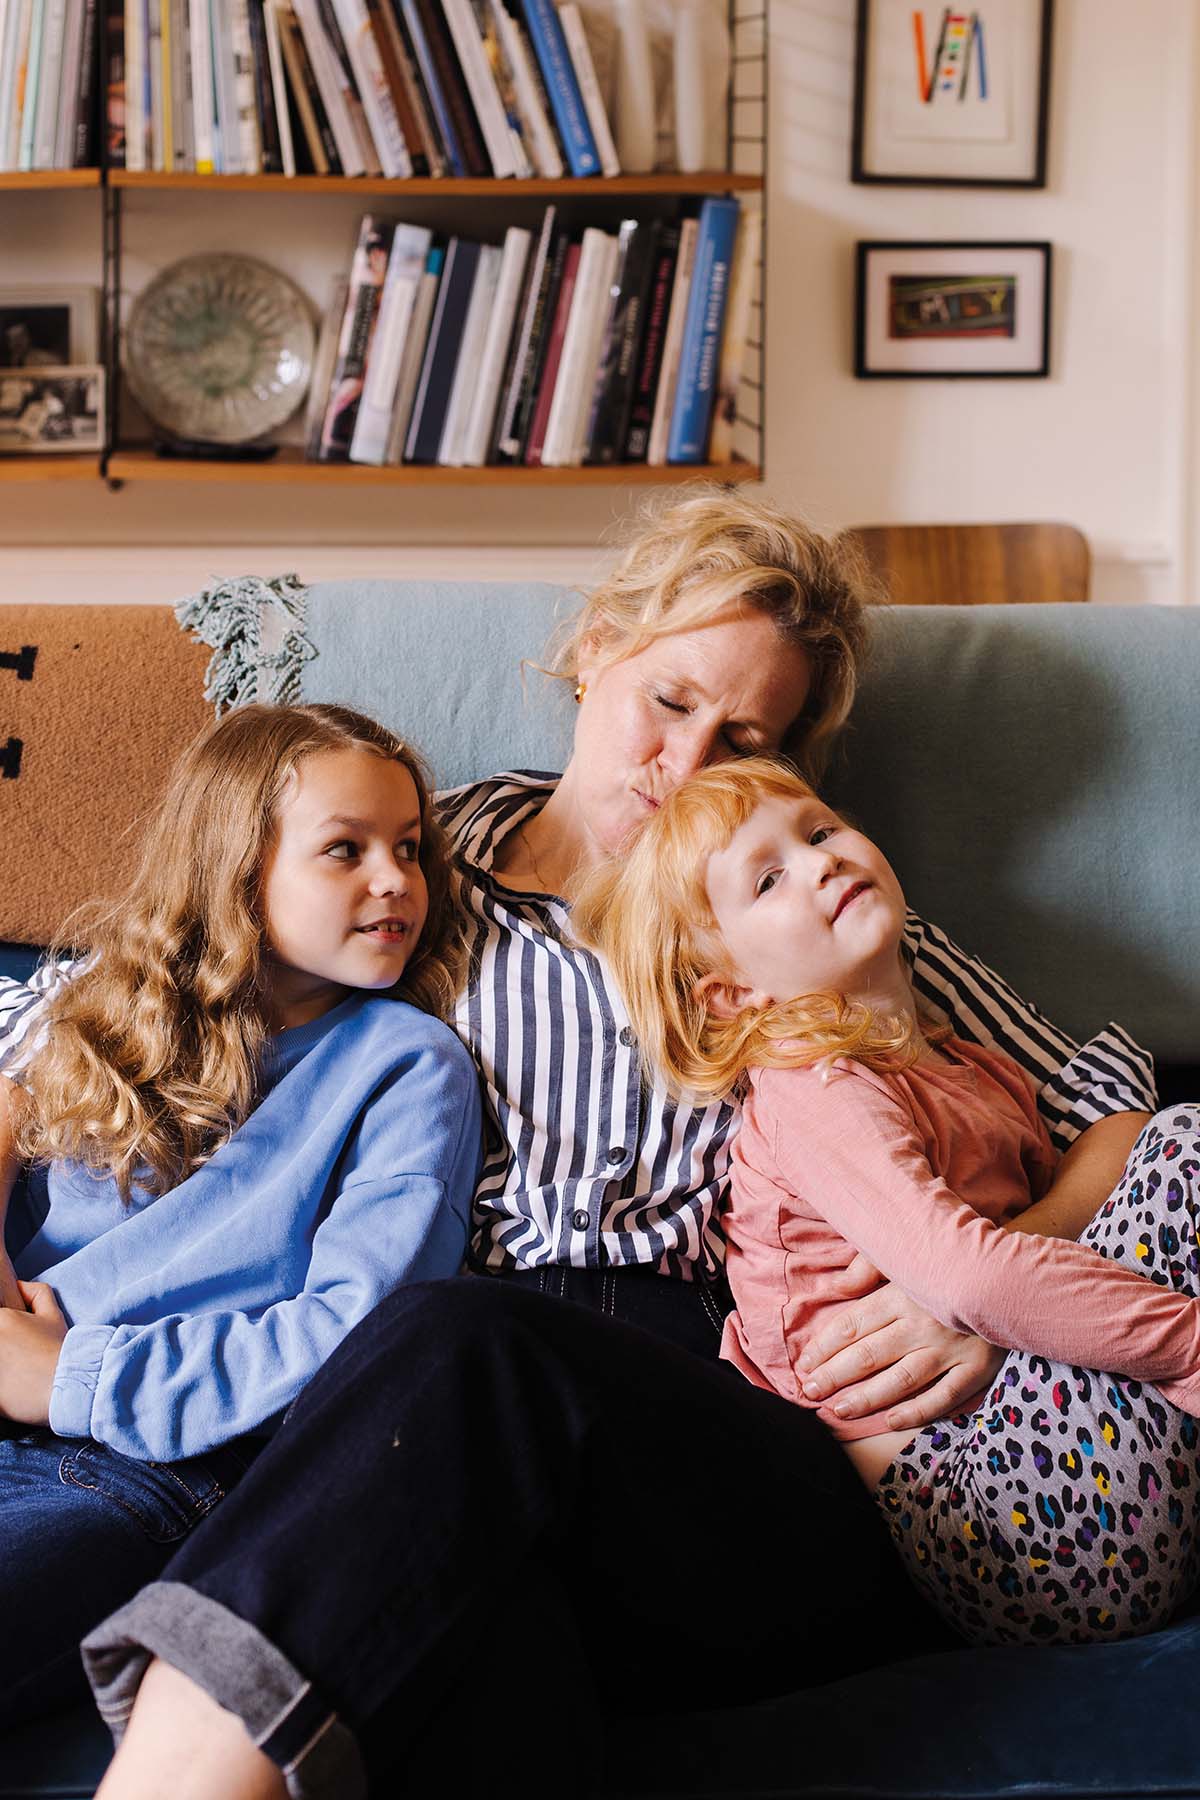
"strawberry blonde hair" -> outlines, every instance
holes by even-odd
[[[749,1068],[828,1065],[838,1057],[853,1058],[877,1070],[899,1070],[917,1061],[924,1041],[948,1035],[937,1025],[925,1031],[908,1019],[881,1019],[861,1003],[832,992],[799,995],[762,1008],[748,1007],[731,1019],[718,1016],[697,989],[705,976],[728,972],[728,957],[708,896],[705,877],[710,856],[724,849],[765,798],[816,798],[811,784],[781,760],[756,757],[713,764],[674,790],[614,857],[585,878],[573,900],[572,927],[579,940],[605,959],[622,993],[645,1061],[674,1094],[718,1098],[736,1094]]]
[[[814,777],[823,771],[831,744],[850,712],[865,635],[863,605],[881,598],[861,553],[850,539],[828,539],[778,508],[715,484],[694,484],[682,499],[648,501],[635,516],[623,554],[612,574],[593,591],[552,658],[552,672],[574,683],[585,644],[594,647],[599,667],[634,655],[659,638],[705,627],[743,608],[759,610],[772,620],[782,640],[806,651],[812,670],[810,691],[784,745],[789,755]]]
[[[238,1128],[256,1104],[263,1052],[268,1039],[261,888],[265,860],[276,834],[279,803],[307,758],[325,751],[352,749],[398,763],[410,773],[419,798],[421,835],[418,859],[429,889],[427,923],[402,976],[390,993],[438,1016],[449,1012],[458,985],[462,938],[445,839],[431,811],[429,778],[419,755],[404,741],[366,716],[337,705],[250,705],[230,712],[186,749],[143,833],[139,863],[128,891],[114,903],[80,910],[51,953],[88,957],[87,966],[50,1002],[47,1034],[27,1069],[29,1093],[16,1126],[20,1153],[43,1160],[68,1158],[113,1176],[126,1201],[134,1181],[158,1195],[180,1182]]]

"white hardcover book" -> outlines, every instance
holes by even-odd
[[[192,8],[200,0],[179,0],[179,27],[180,87],[177,101],[179,116],[178,136],[181,172],[195,172],[195,139],[193,73],[190,53]]]
[[[431,241],[431,232],[424,228],[401,224],[395,228],[382,295],[349,453],[351,462],[380,465],[385,461],[403,355]]]
[[[485,244],[481,248],[458,349],[453,382],[437,455],[439,465],[462,466],[466,431],[473,395],[479,379],[483,348],[501,266],[501,250]]]
[[[186,0],[168,0],[169,26],[170,100],[170,137],[168,169],[184,173],[188,168],[188,115],[190,111],[190,75],[188,51],[188,30]]]
[[[36,111],[33,139],[32,168],[39,170],[53,169],[63,61],[67,0],[45,0]]]
[[[293,0],[296,15],[336,146],[344,175],[359,176],[366,174],[366,163],[359,138],[349,111],[335,54],[325,35],[315,0]]]
[[[665,467],[670,426],[678,380],[684,326],[699,222],[693,218],[683,222],[666,328],[659,381],[646,459],[648,465]]]
[[[247,0],[230,0],[229,12],[231,24],[234,62],[236,119],[238,154],[241,171],[246,174],[261,173],[262,159],[255,88],[255,70]]]
[[[264,25],[268,56],[270,77],[279,134],[282,171],[286,176],[294,176],[296,172],[293,142],[277,9],[267,0],[264,6]]]
[[[441,272],[427,270],[422,276],[414,302],[408,333],[401,360],[385,460],[386,465],[394,466],[402,463],[409,425],[428,338]]]
[[[45,13],[45,0],[34,0],[25,66],[24,90],[20,116],[18,168],[26,172],[32,170],[34,142],[41,62],[41,47]]]
[[[7,169],[16,170],[20,167],[20,138],[23,119],[24,97],[28,87],[28,55],[32,28],[33,0],[17,0],[16,31],[13,73],[13,85],[8,135],[4,159]]]
[[[72,165],[74,150],[74,133],[80,77],[82,67],[85,0],[67,0],[64,27],[60,85],[56,112],[57,118],[52,166],[56,169],[69,169]]]
[[[743,206],[736,240],[719,364],[708,459],[712,464],[732,461],[734,431],[737,418],[737,404],[761,240],[762,214],[759,206]]]
[[[462,464],[469,467],[482,467],[486,461],[528,256],[532,240],[532,233],[526,228],[510,227],[506,233],[493,303],[484,341],[478,380],[472,398],[464,436]]]
[[[209,0],[210,26],[216,105],[216,157],[218,170],[224,174],[244,172],[241,165],[240,137],[237,114],[237,82],[231,14],[232,0]]]
[[[576,5],[569,0],[557,10],[601,163],[602,172],[605,177],[619,176],[621,170],[607,114],[600,91],[581,13]]]
[[[544,103],[540,82],[527,39],[520,26],[500,0],[489,0],[496,25],[497,35],[510,66],[517,103],[528,132],[528,148],[538,176],[547,179],[561,179],[565,173],[564,165]]]
[[[20,0],[0,0],[0,170],[8,168],[6,153],[9,121],[11,114],[16,78],[15,36]]]
[[[495,177],[513,177],[517,171],[509,125],[468,0],[441,0],[442,6],[490,159]]]
[[[213,173],[215,167],[214,152],[216,108],[214,88],[212,53],[207,0],[191,0],[189,19],[189,42],[192,79],[192,113],[194,168],[197,173]]]
[[[579,263],[542,450],[542,463],[546,466],[571,466],[577,439],[581,432],[580,417],[590,404],[599,356],[601,331],[611,300],[611,283],[617,250],[617,238],[594,227],[583,232]]]
[[[164,101],[162,24],[160,0],[149,0],[146,51],[150,82],[150,104],[147,152],[147,167],[156,171],[162,171],[169,166],[167,154],[164,150]]]
[[[580,353],[583,383],[574,417],[569,423],[571,435],[568,447],[569,466],[580,467],[586,458],[600,365],[614,307],[618,298],[617,284],[622,252],[620,237],[609,237],[595,286],[592,307],[587,317],[587,331]]]
[[[375,38],[363,0],[332,0],[362,104],[384,176],[398,179],[412,176],[412,164]]]
[[[141,0],[125,0],[124,61],[125,121],[125,166],[128,171],[146,171],[144,89],[145,48]]]

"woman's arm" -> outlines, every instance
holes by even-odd
[[[20,1100],[20,1090],[9,1080],[0,1074],[0,1308],[23,1311],[25,1306],[11,1262],[4,1247],[4,1235],[8,1205],[19,1168],[19,1161],[14,1142],[15,1116]]]
[[[1076,1139],[1057,1166],[1052,1184],[1042,1199],[1005,1225],[1006,1231],[1076,1240],[1118,1183],[1133,1146],[1151,1116],[1150,1112],[1118,1112],[1093,1124]]]

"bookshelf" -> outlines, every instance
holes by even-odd
[[[741,438],[729,462],[648,466],[642,462],[568,467],[493,465],[471,468],[406,464],[381,466],[307,461],[299,446],[284,442],[268,462],[162,457],[131,428],[122,403],[122,318],[130,298],[123,281],[123,242],[128,224],[137,221],[144,196],[168,197],[212,229],[230,206],[246,219],[256,207],[284,198],[289,222],[294,212],[296,239],[305,236],[305,206],[337,198],[394,215],[411,204],[410,215],[443,231],[478,229],[482,206],[497,237],[536,202],[563,202],[575,223],[608,225],[632,201],[644,201],[651,216],[669,217],[681,201],[722,195],[766,197],[766,0],[750,0],[749,12],[730,0],[731,80],[726,123],[727,168],[685,173],[669,172],[578,179],[326,176],[307,174],[201,174],[102,168],[0,175],[0,189],[93,189],[100,207],[102,331],[101,356],[108,374],[109,448],[103,457],[1,457],[0,482],[104,479],[114,494],[130,483],[191,484],[338,489],[419,487],[637,487],[673,484],[704,478],[741,482],[762,479],[764,430],[763,404],[765,229],[755,271],[751,321],[739,392],[738,429]]]

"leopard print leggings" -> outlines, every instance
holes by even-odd
[[[975,1643],[1080,1643],[1145,1633],[1164,1623],[1200,1582],[1200,1426],[1145,1383],[1010,1352],[980,1412],[926,1426],[887,1469],[876,1492],[893,1537],[917,1584],[951,1624]],[[1119,1186],[1081,1236],[1099,1255],[1130,1262],[1155,1283],[1200,1297],[1200,1106],[1175,1106],[1155,1115],[1133,1148]]]

